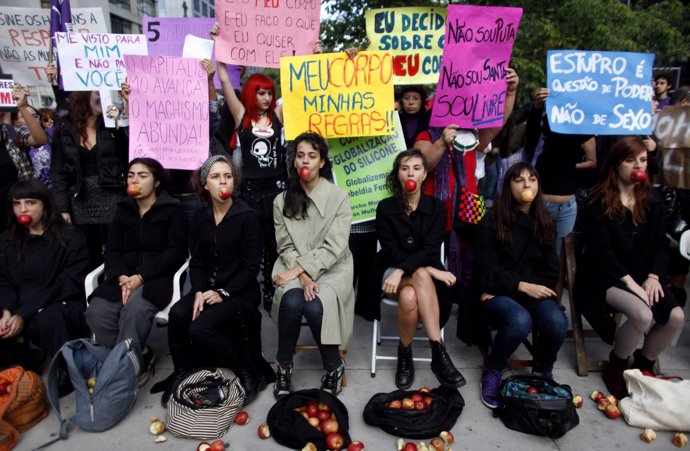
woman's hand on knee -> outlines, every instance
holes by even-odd
[[[384,281],[382,285],[382,289],[385,294],[390,295],[396,294],[401,281],[402,277],[404,273],[402,269],[396,267],[392,272]]]
[[[22,317],[15,314],[9,320],[6,325],[6,330],[2,336],[2,338],[11,338],[17,336],[23,330],[24,326],[24,321]]]
[[[631,276],[627,275],[620,279],[632,293],[639,297],[649,305],[653,305],[653,302],[651,302],[650,297],[646,289],[640,286]]]
[[[652,277],[648,277],[643,283],[642,287],[648,296],[647,302],[651,307],[661,299],[664,295],[659,279]]]
[[[194,303],[193,305],[192,320],[195,320],[200,314],[203,310],[205,301],[202,292],[197,292],[195,295]]]
[[[518,290],[524,293],[533,298],[538,299],[543,299],[557,296],[556,292],[550,288],[542,285],[525,282],[519,282]]]
[[[427,271],[430,273],[433,278],[443,283],[449,287],[455,285],[457,279],[455,275],[448,271],[443,271],[433,267],[426,267]]]
[[[309,302],[314,300],[319,292],[319,287],[318,283],[314,281],[307,277],[305,278],[300,277],[300,282],[302,282],[305,300]]]

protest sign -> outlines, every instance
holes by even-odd
[[[14,86],[14,82],[11,75],[5,74],[0,74],[0,111],[9,111],[12,109],[16,108],[16,103],[12,97],[12,90]]]
[[[124,55],[147,55],[147,41],[145,35],[121,34],[65,33],[55,33],[61,67],[61,73],[65,91],[107,90],[119,90],[127,75],[124,62]]]
[[[15,81],[22,84],[32,86],[50,86],[45,70],[49,60],[50,26],[50,9],[3,7],[0,13],[0,64],[4,73],[12,73]],[[105,20],[101,8],[74,8],[72,12],[72,24],[75,32],[94,33],[107,33]]]
[[[291,140],[304,131],[313,131],[327,138],[355,136],[375,136],[391,134],[395,132],[392,61],[392,56],[389,52],[358,52],[354,58],[350,58],[346,53],[334,53],[296,57],[286,57],[281,59],[281,83],[286,139]]]
[[[209,115],[207,75],[197,59],[163,56],[128,56],[124,58],[131,92],[129,103],[129,137],[130,159],[146,156],[157,159],[165,168],[193,170],[198,169],[208,156],[209,146]]]
[[[335,183],[348,192],[353,214],[352,223],[356,223],[375,219],[377,206],[380,201],[391,196],[386,184],[386,178],[391,170],[395,158],[399,152],[406,149],[399,118],[395,115],[396,125],[395,134],[383,136],[329,139],[330,154],[333,165],[333,171]]]
[[[188,34],[185,38],[182,57],[187,57],[201,59],[211,59],[213,51],[213,40],[203,39],[190,34]]]
[[[557,133],[591,135],[633,135],[652,133],[652,68],[654,61],[654,53],[603,52],[572,50],[549,50],[546,55],[546,82],[550,92],[546,100],[546,110],[551,130]]]
[[[284,56],[309,55],[313,53],[315,45],[319,39],[321,2],[316,0],[221,0],[215,0],[216,16],[221,29],[216,40],[216,59],[231,64],[276,68],[280,67],[280,58]]]
[[[368,50],[377,51],[388,51],[393,54],[394,84],[437,84],[443,50],[446,21],[446,8],[419,7],[404,7],[367,10],[366,15],[366,23],[367,37],[370,43]]]
[[[653,122],[654,135],[657,139],[657,148],[661,156],[660,168],[662,177],[660,181],[662,185],[686,189],[690,189],[690,105],[665,107],[655,115]]]
[[[204,39],[208,39],[211,28],[217,19],[213,18],[173,18],[143,17],[143,27],[148,40],[148,55],[174,56],[178,57],[183,56],[184,44],[187,35],[191,35]],[[235,89],[241,89],[239,68],[232,65],[227,65],[230,81]],[[216,72],[214,76],[214,85],[219,88],[221,84]],[[215,54],[211,58],[215,65]]]
[[[486,128],[502,126],[505,102],[507,71],[522,12],[522,8],[451,5],[448,8],[443,58],[430,124],[441,127],[453,124],[463,128]]]
[[[547,87],[551,90],[545,104],[551,131],[566,134],[626,135],[635,134],[650,134],[652,129],[652,68],[655,54],[564,50],[552,50],[547,53]]]

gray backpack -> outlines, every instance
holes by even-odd
[[[59,439],[67,439],[67,421],[72,422],[84,430],[98,432],[110,429],[123,419],[135,404],[138,388],[139,360],[131,344],[131,339],[124,340],[111,349],[97,343],[89,339],[78,339],[66,342],[52,360],[48,374],[47,397],[58,418],[60,426]],[[76,409],[75,415],[68,419],[63,419],[60,412],[57,374],[59,365],[66,365],[74,390]]]

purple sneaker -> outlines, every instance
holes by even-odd
[[[480,384],[481,395],[481,400],[484,405],[490,409],[494,409],[498,407],[500,403],[499,400],[499,391],[502,378],[502,374],[500,370],[484,370],[482,374]]]

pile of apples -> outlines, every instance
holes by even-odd
[[[329,450],[336,451],[341,449],[344,445],[344,438],[339,432],[339,424],[335,415],[328,404],[311,401],[306,405],[294,408],[294,411],[302,415],[307,422],[313,427],[323,433],[326,437],[326,444]]]
[[[430,390],[426,387],[421,387],[418,392],[402,399],[391,400],[385,405],[391,409],[416,410],[419,411],[428,410],[431,406],[433,402],[433,398],[429,394]]]
[[[452,433],[448,431],[442,431],[439,436],[431,440],[428,447],[424,441],[421,441],[416,444],[412,442],[406,442],[402,439],[398,439],[397,446],[397,451],[452,451],[448,446],[454,442],[454,437]]]
[[[591,395],[591,399],[597,403],[597,407],[600,411],[604,412],[607,417],[614,420],[620,418],[621,413],[618,407],[618,399],[613,395],[606,396],[606,394],[600,391],[594,391]]]

